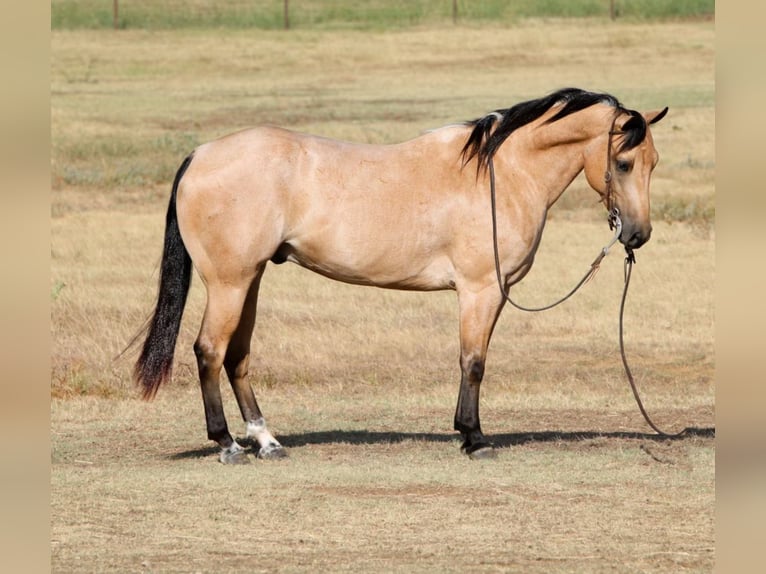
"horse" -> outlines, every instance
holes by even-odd
[[[622,224],[619,239],[627,251],[639,248],[651,237],[649,179],[659,159],[649,126],[664,118],[668,108],[642,113],[624,107],[615,96],[567,87],[476,119],[431,130],[402,143],[380,145],[346,142],[270,126],[248,128],[197,146],[183,161],[174,178],[167,210],[156,307],[137,337],[146,336],[132,375],[146,400],[152,399],[161,385],[171,377],[176,342],[194,267],[206,287],[206,304],[199,333],[194,344],[209,439],[219,445],[219,460],[230,465],[250,462],[245,449],[230,435],[222,405],[220,374],[224,368],[258,458],[269,459],[287,457],[287,451],[270,432],[247,377],[259,289],[267,263],[292,262],[331,279],[353,284],[416,291],[455,290],[459,302],[460,384],[453,426],[462,439],[461,451],[473,458],[495,457],[494,446],[481,430],[478,400],[490,338],[506,299],[496,277],[500,275],[505,292],[530,271],[541,238],[548,211],[581,171],[611,213],[618,213]],[[496,206],[490,203],[488,167],[498,191]],[[496,217],[500,236],[492,238],[490,215]]]

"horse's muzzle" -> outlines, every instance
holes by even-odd
[[[632,249],[638,249],[650,239],[652,230],[652,226],[647,226],[645,229],[629,227],[624,228],[620,238],[621,243],[627,248]]]

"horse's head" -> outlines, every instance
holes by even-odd
[[[596,139],[586,152],[584,170],[589,184],[600,193],[609,211],[616,209],[622,224],[622,231],[619,238],[627,249],[637,249],[650,239],[652,228],[650,217],[650,201],[649,197],[651,173],[660,158],[654,146],[649,126],[661,120],[668,111],[664,110],[642,113],[618,108],[609,132]]]

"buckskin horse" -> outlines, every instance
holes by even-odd
[[[133,375],[148,400],[171,375],[175,345],[194,267],[204,283],[208,298],[195,348],[209,438],[220,446],[219,461],[234,464],[249,462],[245,449],[230,435],[222,405],[219,373],[225,369],[246,426],[246,437],[257,440],[259,458],[282,458],[287,452],[269,431],[247,376],[259,288],[267,263],[292,262],[329,278],[353,284],[417,291],[455,290],[459,301],[460,385],[453,427],[462,434],[462,451],[475,459],[494,455],[493,446],[482,432],[479,415],[479,395],[490,337],[506,299],[496,280],[499,273],[505,291],[529,272],[545,225],[547,212],[580,172],[622,224],[618,239],[628,250],[637,249],[651,237],[649,180],[659,158],[648,126],[662,120],[668,109],[642,113],[626,108],[612,95],[568,88],[469,121],[432,130],[406,142],[389,145],[356,144],[270,127],[249,128],[198,146],[182,163],[174,179],[168,206],[156,308],[139,336],[146,335]],[[494,213],[489,194],[490,170],[498,191]],[[490,218],[495,216],[498,230],[496,263]]]

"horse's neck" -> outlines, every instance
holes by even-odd
[[[520,138],[514,153],[528,156],[529,162],[518,162],[529,166],[530,179],[534,181],[538,191],[547,203],[547,208],[554,204],[584,168],[586,156],[599,149],[603,139],[604,155],[606,151],[606,137],[613,108],[602,106],[594,106],[549,124],[544,123],[547,116],[527,127],[526,137]]]

